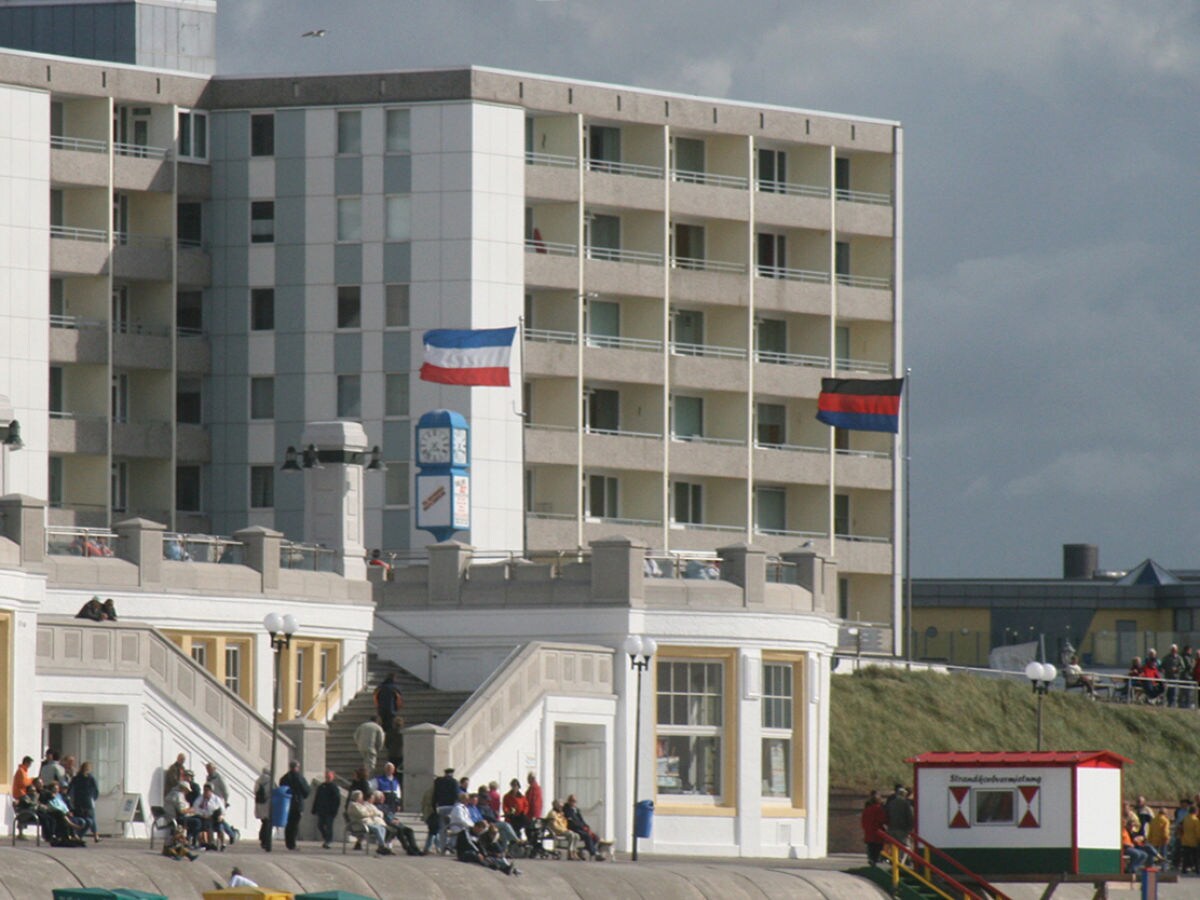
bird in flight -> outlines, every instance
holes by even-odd
[[[301,35],[305,38],[309,37],[322,38],[326,35],[326,29],[321,28],[308,31]]]

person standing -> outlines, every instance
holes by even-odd
[[[98,784],[91,772],[90,762],[83,762],[78,772],[69,783],[68,791],[71,807],[75,816],[83,821],[85,827],[81,830],[80,837],[85,837],[89,828],[96,844],[100,840],[97,830],[96,821],[95,802],[99,796]]]
[[[317,826],[322,838],[323,848],[328,849],[332,846],[334,823],[341,807],[341,796],[340,791],[335,781],[335,772],[327,771],[325,777],[325,781],[317,787],[311,812],[317,816]]]
[[[298,850],[296,840],[302,814],[304,802],[310,794],[310,787],[301,772],[299,761],[292,761],[289,766],[289,771],[280,779],[279,786],[289,788],[291,799],[285,831],[285,844],[288,849],[294,851]]]
[[[542,789],[534,772],[528,772],[527,777],[527,788],[525,796],[528,804],[530,818],[535,821],[542,820],[544,804]]]
[[[12,797],[17,798],[23,797],[29,788],[34,782],[34,776],[30,775],[29,771],[31,766],[34,761],[31,756],[24,756],[13,776],[11,781]]]
[[[375,691],[374,697],[376,708],[384,734],[392,730],[394,720],[403,706],[403,697],[399,687],[395,682],[395,673],[389,673],[382,684]]]
[[[887,823],[887,816],[884,805],[878,791],[872,790],[861,814],[861,825],[867,850],[868,864],[874,866],[878,864],[882,856],[883,841],[881,834]]]
[[[363,722],[356,729],[353,736],[355,744],[361,755],[364,767],[368,775],[373,775],[376,770],[379,755],[386,745],[386,736],[378,715],[371,719]]]
[[[914,809],[907,790],[901,786],[897,786],[894,794],[890,797],[885,805],[885,810],[887,821],[887,832],[897,841],[908,848],[909,836],[914,826]]]
[[[263,850],[270,852],[271,848],[270,840],[272,827],[271,822],[271,798],[272,778],[270,773],[265,767],[255,783],[255,817],[260,820],[259,839],[260,845]]]

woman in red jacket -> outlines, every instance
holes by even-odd
[[[887,818],[885,808],[878,791],[872,791],[864,807],[861,817],[861,824],[866,845],[869,865],[875,866],[880,860],[882,855],[883,841],[880,834],[886,824]]]
[[[521,790],[521,783],[518,778],[513,778],[510,783],[511,790],[504,795],[502,803],[505,820],[519,833],[527,834],[531,823],[528,802]]]

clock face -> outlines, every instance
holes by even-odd
[[[467,444],[467,432],[462,430],[455,430],[453,433],[453,463],[456,465],[466,465],[468,461]]]
[[[425,464],[448,464],[451,458],[450,437],[450,430],[446,428],[434,428],[421,431],[418,437],[418,462]]]

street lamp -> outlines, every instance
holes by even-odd
[[[275,611],[264,616],[263,624],[270,637],[274,658],[273,703],[272,733],[269,775],[270,779],[268,798],[275,785],[275,775],[277,760],[277,745],[280,702],[280,672],[282,652],[290,646],[291,639],[300,626],[292,614],[281,615]],[[267,829],[264,847],[270,853],[274,828]]]
[[[1038,699],[1037,704],[1037,743],[1036,747],[1039,753],[1042,749],[1043,721],[1043,699],[1051,684],[1058,674],[1056,667],[1049,663],[1043,663],[1035,660],[1026,665],[1025,674],[1030,681],[1034,692]]]
[[[637,671],[637,684],[635,700],[635,737],[633,751],[634,762],[633,785],[633,803],[632,838],[631,861],[638,861],[637,811],[639,799],[641,706],[642,694],[642,677],[657,649],[657,642],[649,636],[631,635],[624,641],[624,648],[630,659],[631,669]]]

